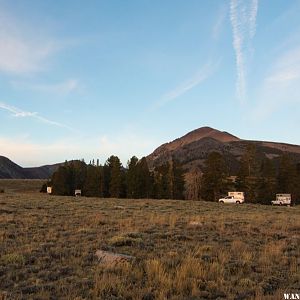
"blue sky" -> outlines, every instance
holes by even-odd
[[[125,0],[88,1],[70,0],[55,1],[45,0],[0,0],[0,155],[5,155],[23,166],[34,166],[77,158],[88,160],[99,157],[102,164],[110,154],[119,155],[124,164],[133,155],[140,157],[150,153],[161,144],[174,139],[196,128],[207,126],[226,131],[245,139],[268,140],[300,144],[299,124],[300,114],[300,1],[294,0],[209,0],[205,1],[193,0]]]

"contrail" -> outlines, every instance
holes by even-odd
[[[233,35],[233,47],[235,51],[236,57],[237,79],[236,86],[236,90],[237,98],[243,103],[246,99],[246,53],[247,55],[249,41],[253,40],[256,30],[256,20],[258,8],[258,0],[252,0],[248,6],[246,0],[241,1],[239,0],[231,0],[230,5],[230,18],[232,27]]]
[[[48,119],[39,115],[37,112],[33,112],[25,111],[13,106],[7,104],[3,102],[0,102],[0,109],[2,109],[10,112],[15,117],[29,117],[34,118],[42,122],[47,124],[52,125],[63,128],[65,128],[71,131],[75,131],[74,129],[64,124],[54,121]]]

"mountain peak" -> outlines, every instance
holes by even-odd
[[[184,139],[188,143],[202,139],[207,137],[212,138],[219,141],[224,142],[238,141],[241,140],[237,137],[224,131],[220,131],[216,129],[206,126],[194,130],[188,133],[179,139]]]
[[[160,150],[161,147],[165,148],[165,150],[172,151],[178,148],[205,138],[211,138],[218,141],[223,143],[241,140],[237,137],[224,131],[220,131],[216,129],[206,126],[205,127],[201,127],[190,132],[183,136],[163,145],[154,151]]]
[[[196,169],[202,170],[204,165],[205,160],[211,152],[216,151],[223,154],[230,166],[232,172],[237,172],[239,164],[239,161],[246,149],[250,145],[255,145],[261,156],[276,160],[282,153],[287,152],[293,153],[296,161],[300,163],[300,146],[280,143],[247,140],[241,139],[227,132],[219,130],[206,126],[194,130],[181,137],[174,140],[168,143],[163,144],[147,157],[149,166],[152,168],[163,164],[171,159],[174,159],[182,163],[185,169],[189,172]]]

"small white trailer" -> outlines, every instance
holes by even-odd
[[[291,194],[276,194],[276,200],[271,201],[272,205],[281,205],[279,206],[285,205],[290,206],[291,204]]]
[[[239,204],[244,203],[245,199],[244,196],[244,192],[228,192],[228,196],[224,197],[225,198],[220,198],[219,201],[221,203],[234,203]]]
[[[74,193],[75,197],[81,196],[81,189],[76,189]]]

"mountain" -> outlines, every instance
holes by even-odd
[[[18,179],[25,178],[24,171],[24,169],[7,158],[3,156],[0,156],[0,178],[14,178]]]
[[[261,158],[266,157],[271,159],[277,161],[280,155],[287,152],[294,158],[297,163],[300,163],[300,146],[291,144],[263,141],[254,141],[241,139],[227,132],[222,131],[209,127],[203,127],[192,131],[181,137],[160,146],[147,156],[148,166],[152,169],[163,164],[171,159],[181,162],[186,172],[190,173],[196,170],[203,170],[204,163],[210,153],[216,151],[222,154],[228,166],[232,175],[236,174],[239,167],[239,160],[249,145],[254,144],[258,154]],[[13,162],[4,156],[0,156],[0,178],[31,179],[48,179],[59,166],[61,164],[48,165],[31,168],[23,168]]]
[[[227,132],[222,131],[209,127],[203,127],[187,133],[187,134],[168,143],[163,144],[153,151],[147,158],[150,169],[160,165],[171,159],[175,159],[182,163],[186,171],[190,172],[196,169],[201,171],[203,169],[204,163],[210,152],[217,151],[223,155],[233,175],[237,172],[240,158],[250,144],[255,144],[258,153],[261,157],[265,157],[276,160],[279,156],[285,152],[289,152],[294,157],[297,162],[300,162],[300,146],[283,143],[260,141],[243,140]]]
[[[59,166],[60,164],[49,165],[41,166],[42,167],[23,168],[10,160],[6,157],[2,156],[0,156],[0,178],[3,179],[48,179]]]

